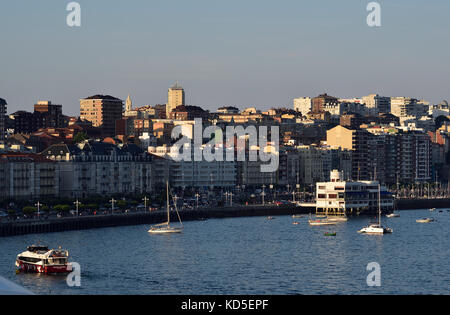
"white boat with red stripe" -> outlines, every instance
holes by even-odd
[[[68,273],[72,270],[70,264],[68,261],[69,254],[67,250],[63,250],[60,248],[56,250],[50,249],[46,246],[37,245],[27,246],[27,251],[21,253],[17,256],[15,264],[19,272],[27,272],[49,274]]]

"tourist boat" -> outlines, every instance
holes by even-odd
[[[378,204],[379,208],[378,215],[378,222],[376,223],[372,223],[365,227],[359,230],[358,233],[367,234],[372,234],[381,235],[386,234],[393,233],[392,229],[387,227],[383,227],[381,224],[381,187],[379,184],[378,189],[379,187],[378,196]]]
[[[433,222],[436,220],[433,218],[422,218],[424,219],[419,219],[415,221],[418,223],[428,223]]]
[[[183,227],[180,215],[179,214],[177,209],[176,202],[174,207],[178,216],[179,221],[181,225],[180,227],[174,227],[170,226],[170,208],[169,189],[169,185],[167,181],[166,183],[166,187],[167,209],[167,222],[166,222],[152,226],[148,231],[148,233],[153,234],[165,234],[180,233],[183,231]]]
[[[49,249],[47,246],[33,245],[27,247],[27,251],[21,253],[17,256],[15,265],[16,265],[18,272],[24,271],[25,272],[29,272],[49,274],[63,273],[67,273],[71,271],[71,267],[68,261],[69,254],[67,250],[57,249],[59,250]]]

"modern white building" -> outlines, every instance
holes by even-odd
[[[381,211],[388,211],[393,210],[394,206],[394,199],[390,192],[387,191],[386,187],[382,186],[379,193],[379,187],[380,183],[377,181],[345,181],[343,172],[336,170],[332,170],[330,176],[330,182],[318,182],[316,185],[316,208],[317,214],[328,214],[332,215],[341,214],[345,214],[349,215],[365,213],[377,213],[379,205],[379,194],[381,201]]]
[[[384,97],[377,94],[370,94],[370,95],[362,97],[361,99],[363,104],[368,108],[370,112],[385,113],[390,113],[391,109],[391,98],[389,97]]]
[[[413,116],[418,118],[427,115],[428,111],[429,103],[424,101],[420,101],[416,99],[407,97],[391,97],[391,113],[398,117]]]

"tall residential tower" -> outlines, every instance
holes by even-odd
[[[176,108],[176,107],[181,105],[185,105],[185,93],[183,88],[176,82],[173,86],[169,88],[168,93],[168,101],[166,107],[166,117],[169,118],[170,114],[170,112]]]

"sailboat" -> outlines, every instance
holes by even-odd
[[[386,215],[387,218],[391,218],[400,217],[400,214],[395,212],[395,208],[394,211],[391,213]],[[394,201],[394,205],[396,205],[395,200]]]
[[[358,231],[358,233],[369,234],[375,234],[380,235],[384,234],[393,233],[392,229],[387,227],[383,227],[381,224],[381,187],[379,184],[378,189],[378,204],[379,208],[378,215],[378,223],[372,223]]]
[[[167,207],[167,222],[166,222],[152,226],[148,231],[149,233],[154,234],[163,234],[176,233],[180,233],[183,231],[183,227],[181,219],[177,209],[176,204],[175,205],[175,209],[177,213],[181,227],[171,227],[170,224],[170,211],[169,190],[169,185],[167,181],[166,183]]]

